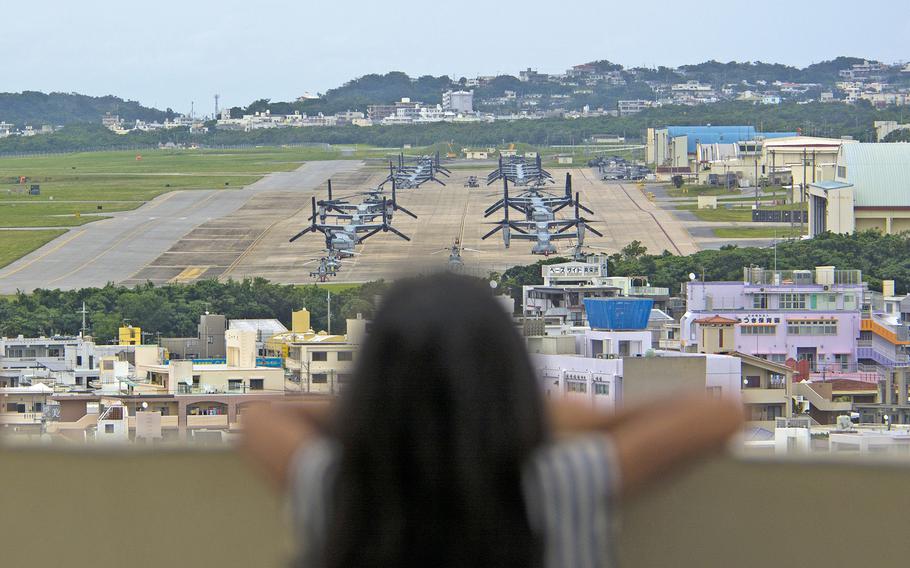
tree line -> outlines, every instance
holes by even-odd
[[[81,307],[85,303],[89,332],[101,344],[116,340],[118,328],[125,323],[142,328],[148,342],[157,337],[178,337],[195,336],[199,316],[206,312],[222,314],[229,318],[276,318],[290,328],[291,311],[305,307],[311,312],[313,330],[327,330],[328,300],[326,287],[275,284],[261,278],[236,281],[205,280],[193,283],[155,286],[150,283],[129,288],[110,284],[104,287],[68,291],[39,289],[30,294],[21,293],[0,300],[0,335],[9,337],[19,335],[31,336],[79,333],[81,325]],[[647,276],[651,285],[665,287],[674,295],[692,272],[709,281],[739,281],[744,267],[753,266],[791,270],[833,265],[840,269],[860,269],[871,289],[880,290],[883,279],[895,279],[897,294],[910,293],[910,235],[882,235],[874,230],[853,235],[825,234],[812,239],[780,242],[775,248],[742,248],[730,245],[718,250],[705,250],[686,256],[675,256],[666,251],[652,255],[636,240],[609,257],[609,273],[618,276]],[[345,320],[359,313],[368,318],[374,314],[378,299],[388,286],[384,281],[376,281],[332,292],[332,331],[338,333],[345,332]],[[489,277],[498,279],[520,306],[522,285],[542,284],[541,265],[564,262],[566,258],[549,258],[533,264],[517,266]]]
[[[100,288],[88,288],[70,291],[39,289],[29,294],[20,293],[0,301],[0,335],[11,338],[18,335],[31,336],[74,335],[79,333],[82,323],[81,305],[85,304],[88,332],[99,343],[110,343],[116,341],[119,327],[126,324],[141,328],[146,342],[152,342],[158,337],[196,337],[199,317],[206,312],[225,315],[228,319],[249,318],[276,318],[290,329],[292,311],[306,307],[311,313],[312,328],[317,331],[328,329],[328,290],[314,285],[300,286],[276,284],[260,278],[237,281],[206,280],[184,285],[155,286],[150,283],[130,288],[111,284]],[[331,292],[332,333],[344,333],[345,319],[354,317],[359,313],[366,317],[372,316],[377,296],[385,289],[386,283],[379,281]]]
[[[834,266],[838,269],[852,269],[861,270],[871,289],[880,291],[882,280],[888,279],[895,280],[896,294],[910,293],[910,234],[885,235],[873,230],[850,235],[824,234],[811,239],[782,241],[775,247],[764,248],[725,246],[719,250],[705,250],[686,256],[675,256],[666,251],[650,254],[640,242],[634,241],[608,258],[609,274],[617,276],[646,276],[652,286],[668,287],[672,295],[678,293],[681,284],[689,281],[689,274],[693,273],[707,281],[738,281],[743,278],[743,267],[756,266],[769,269],[790,270],[812,269],[818,266]],[[521,298],[521,285],[542,284],[541,265],[567,261],[561,258],[551,258],[531,265],[517,266],[503,272],[501,280],[518,302]]]
[[[492,123],[439,123],[364,127],[348,126],[260,129],[250,132],[214,130],[193,135],[185,128],[117,135],[97,124],[70,125],[53,134],[25,137],[10,137],[0,141],[0,154],[72,151],[130,146],[151,148],[163,143],[198,144],[205,146],[236,145],[274,145],[312,143],[341,144],[363,144],[381,147],[426,146],[452,140],[457,147],[474,146],[495,146],[509,141],[540,146],[579,143],[590,136],[600,134],[625,136],[631,142],[642,142],[646,128],[673,125],[754,125],[760,131],[799,131],[804,135],[839,137],[847,136],[864,141],[874,141],[873,122],[877,120],[903,120],[900,107],[874,108],[863,100],[853,105],[830,103],[759,105],[742,102],[729,102],[698,106],[670,106],[648,109],[638,114],[624,117],[592,117],[569,120],[560,118],[529,120],[499,121]]]

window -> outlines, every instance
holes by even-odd
[[[837,322],[834,320],[800,320],[796,321],[787,321],[787,335],[813,336],[830,336],[837,335]]]
[[[81,366],[82,364],[82,357],[81,355],[77,355],[76,358],[76,364],[77,366]]]
[[[850,354],[835,354],[835,364],[840,367],[840,369],[845,371],[849,370],[850,358]]]
[[[755,294],[753,297],[753,309],[768,309],[768,298],[767,294]]]
[[[38,413],[44,412],[43,411],[43,403],[37,402],[34,405],[34,411]]]
[[[312,375],[312,382],[315,384],[324,384],[328,382],[327,377],[329,376],[325,373],[317,373]]]
[[[711,398],[721,398],[722,394],[722,387],[707,387],[706,389],[707,395]]]
[[[724,329],[719,327],[718,332],[718,347],[723,349],[724,345]]]
[[[786,293],[781,295],[779,305],[780,309],[789,309],[793,310],[798,309],[806,309],[806,295],[804,294]]]
[[[317,352],[312,352],[311,357],[312,357],[311,361],[323,362],[327,361],[327,352],[321,351],[315,351]]]
[[[786,355],[784,354],[771,354],[768,356],[768,360],[769,360],[776,363],[785,363],[786,359]]]
[[[851,310],[855,309],[855,296],[852,294],[845,294],[843,298],[844,308],[846,310]]]
[[[775,373],[771,373],[769,377],[769,387],[778,389],[785,388],[786,384],[786,376],[781,374]]]
[[[339,351],[337,354],[338,361],[353,361],[353,351]]]
[[[761,388],[761,381],[760,376],[746,376],[743,380],[743,388]]]
[[[740,327],[740,335],[774,335],[776,332],[776,325],[744,325]]]
[[[568,392],[585,393],[587,392],[587,384],[580,382],[568,382],[566,387]]]
[[[114,432],[114,425],[112,424],[105,424],[105,433],[108,434],[113,434]]]
[[[351,379],[352,375],[347,373],[341,373],[337,374],[337,379],[338,383],[348,383]]]
[[[264,379],[259,378],[250,379],[249,386],[250,390],[264,390]]]
[[[847,171],[846,166],[838,166],[837,169],[837,177],[842,179],[846,179],[847,175]]]
[[[595,395],[609,395],[610,391],[610,387],[609,383],[596,382],[594,385],[594,391]]]
[[[228,379],[228,389],[233,391],[237,390],[241,390],[243,387],[243,383],[242,379]]]

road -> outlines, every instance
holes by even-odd
[[[113,213],[111,218],[72,228],[56,239],[0,270],[0,293],[7,294],[39,288],[75,289],[85,287],[102,286],[109,282],[130,284],[143,281],[141,274],[147,265],[155,262],[185,236],[199,227],[229,216],[260,196],[272,194],[276,189],[311,190],[338,173],[355,170],[362,164],[352,161],[307,162],[296,171],[273,173],[242,189],[193,190],[177,191],[162,195],[135,210]],[[277,213],[294,213],[284,203],[278,204]]]

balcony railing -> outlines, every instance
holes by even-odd
[[[39,412],[26,412],[22,413],[4,412],[0,414],[0,424],[7,425],[20,425],[39,424],[43,422],[44,418],[44,414]]]
[[[669,288],[664,287],[646,286],[631,286],[629,290],[629,296],[669,296]]]
[[[279,567],[290,564],[294,537],[283,510],[285,504],[239,456],[227,451],[183,451],[77,452],[40,448],[0,451],[0,478],[16,482],[0,484],[0,499],[12,514],[0,515],[0,533],[9,544],[3,551],[3,566],[58,566],[65,559],[69,565],[86,566],[127,564],[138,567],[171,566],[178,557],[180,566]],[[769,540],[755,535],[767,534],[768,527],[779,526],[782,517],[810,513],[814,519],[837,519],[846,511],[863,522],[801,522],[798,530],[775,531],[773,539],[774,551],[796,551],[780,557],[779,566],[868,566],[870,543],[875,543],[875,563],[896,566],[906,563],[907,543],[900,538],[882,538],[906,519],[905,502],[897,497],[905,492],[910,466],[906,461],[881,462],[847,457],[745,460],[724,457],[702,462],[679,473],[670,474],[621,503],[616,545],[620,567],[755,568],[768,566]],[[86,543],[83,533],[71,529],[91,518],[94,532],[105,535],[104,544]],[[137,556],[135,534],[154,534],[157,545],[144,546]],[[123,495],[139,495],[142,506],[123,507]],[[54,546],[46,546],[47,534],[54,535]],[[161,483],[162,479],[180,480],[175,484]],[[199,546],[199,542],[213,542],[218,546]]]

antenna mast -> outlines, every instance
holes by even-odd
[[[82,321],[80,331],[80,338],[83,338],[87,329],[86,323],[86,319],[87,309],[83,300],[81,310],[77,311],[82,315]]]
[[[220,95],[215,93],[214,97],[215,109],[214,107],[215,114],[213,118],[216,120],[219,118],[219,103]]]

